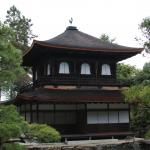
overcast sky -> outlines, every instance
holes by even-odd
[[[100,37],[101,34],[104,33],[108,34],[111,38],[116,38],[116,42],[122,45],[136,47],[141,47],[134,37],[140,37],[141,33],[138,27],[144,17],[150,17],[150,0],[1,0],[0,11],[0,20],[4,20],[6,15],[6,11],[14,4],[21,12],[24,15],[28,18],[31,18],[33,25],[32,29],[34,34],[38,35],[37,40],[46,40],[52,38],[60,33],[64,32],[65,28],[69,25],[69,20],[72,16],[73,20],[73,25],[77,26],[80,31],[87,33],[96,37]],[[142,55],[139,55],[134,58],[127,60],[126,63],[137,66],[138,68],[142,68],[143,64],[147,61],[150,61],[150,58],[143,58]]]

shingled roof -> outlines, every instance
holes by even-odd
[[[100,39],[87,34],[80,31],[75,27],[71,26],[69,26],[65,31],[65,32],[51,39],[44,41],[36,41],[40,44],[54,45],[71,48],[79,48],[85,50],[94,50],[98,51],[103,50],[107,51],[108,50],[122,50],[129,51],[134,50],[139,51],[142,49],[140,48],[135,48],[123,46],[120,45],[107,42],[105,42],[101,40]]]
[[[68,51],[78,52],[82,52],[86,53],[90,52],[95,53],[116,53],[118,56],[118,53],[127,54],[128,52],[129,56],[126,57],[130,57],[133,56],[139,53],[144,49],[142,48],[137,48],[122,46],[117,44],[106,42],[103,41],[98,38],[92,36],[87,34],[80,31],[75,27],[74,26],[70,26],[66,28],[66,29],[63,33],[51,39],[44,41],[40,41],[34,40],[31,46],[24,55],[24,60],[32,59],[35,55],[39,55],[39,56],[45,52],[45,53],[50,52],[56,50],[60,52],[61,52],[64,50],[70,52]]]
[[[18,95],[15,100],[17,102],[29,101],[31,102],[35,101],[35,102],[39,101],[40,102],[54,102],[58,103],[62,102],[71,103],[79,103],[96,102],[124,102],[123,97],[123,96],[121,93],[121,91],[117,90],[110,91],[106,90],[91,90],[93,91],[87,90],[64,90],[40,89],[35,89],[37,90],[29,91],[22,93],[18,94]]]

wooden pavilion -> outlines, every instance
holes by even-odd
[[[126,86],[116,80],[116,68],[117,62],[133,56],[139,53],[144,49],[138,48],[127,47],[116,44],[105,42],[103,42],[99,39],[79,31],[75,26],[68,26],[65,32],[47,41],[34,41],[23,57],[23,66],[32,67],[33,75],[33,86],[22,89],[13,102],[18,107],[18,111],[22,114],[29,123],[46,123],[56,128],[63,136],[76,135],[91,135],[95,136],[104,135],[126,135],[130,129],[130,105],[124,102],[124,98],[121,92]]]

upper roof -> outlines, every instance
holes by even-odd
[[[136,54],[141,52],[144,49],[142,48],[137,48],[122,46],[117,44],[106,42],[103,41],[97,38],[87,34],[80,31],[75,27],[74,26],[70,26],[66,28],[65,32],[51,39],[44,41],[38,41],[34,40],[31,46],[25,54],[24,57],[24,59],[26,59],[35,55],[35,53],[39,53],[43,53],[44,50],[43,47],[49,49],[49,51],[52,51],[52,49],[59,49],[60,51],[65,49],[66,50],[71,51],[94,52],[109,52],[113,53],[117,52],[126,53],[132,53],[132,56]],[[38,49],[38,47],[42,47],[42,52]]]
[[[105,42],[101,40],[100,39],[87,34],[80,31],[75,27],[74,26],[70,26],[66,28],[65,32],[51,39],[41,42],[42,41],[37,41],[37,42],[49,45],[54,45],[71,48],[77,48],[89,50],[96,50],[98,51],[103,50],[107,51],[108,50],[128,50],[126,51],[135,50],[141,50],[141,48],[138,48],[140,49],[130,47],[122,46],[120,45],[107,42]]]

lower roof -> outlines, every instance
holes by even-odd
[[[59,90],[45,89],[41,88],[43,89],[37,89],[30,91],[28,91],[18,94],[14,102],[16,103],[27,102],[42,102],[61,103],[82,103],[95,102],[99,102],[103,103],[107,102],[124,102],[124,98],[120,90]]]

